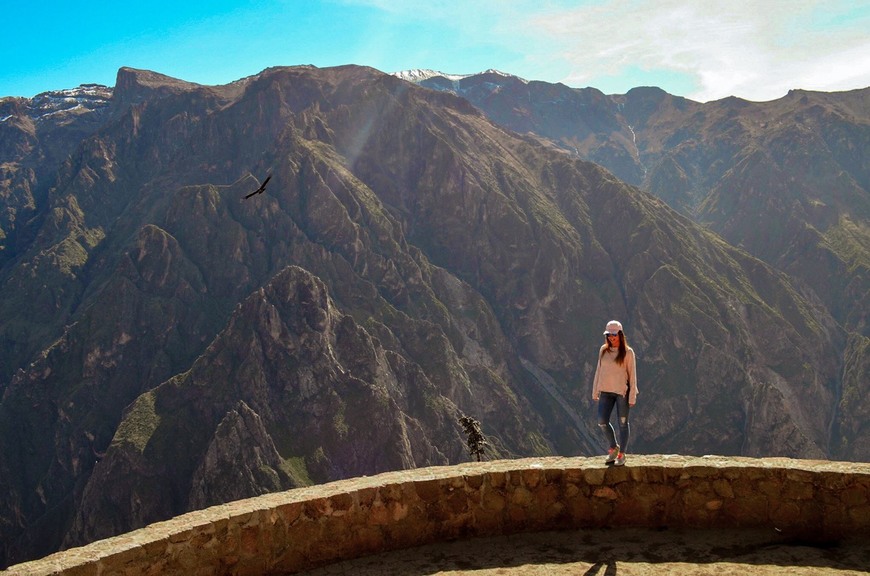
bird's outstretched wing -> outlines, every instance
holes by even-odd
[[[269,174],[257,190],[245,196],[244,199],[247,199],[253,196],[261,193],[264,191],[267,184],[271,178],[271,174]]]

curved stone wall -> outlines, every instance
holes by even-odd
[[[257,497],[197,511],[123,535],[8,568],[4,575],[64,575],[229,574],[252,575],[296,572],[347,558],[453,539],[529,531],[609,527],[696,527],[701,528],[768,527],[810,540],[830,541],[870,532],[870,464],[774,459],[632,455],[626,467],[605,468],[601,458],[545,458],[496,461],[393,472]]]

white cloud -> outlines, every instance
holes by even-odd
[[[491,45],[500,45],[515,53],[522,53],[526,70],[505,69],[531,79],[557,80],[573,86],[595,85],[604,78],[622,77],[623,82],[631,83],[631,72],[643,71],[643,80],[661,79],[660,87],[673,92],[669,82],[682,77],[681,86],[693,86],[691,92],[679,94],[702,102],[733,95],[752,100],[768,100],[780,97],[790,89],[837,90],[870,86],[870,3],[839,0],[607,0],[590,1],[520,0],[506,1],[478,0],[472,9],[467,2],[452,0],[437,2],[426,1],[346,0],[351,3],[368,5],[402,17],[423,18]],[[626,89],[638,84],[626,84]]]
[[[836,3],[818,1],[732,0],[728,2],[665,0],[654,2],[647,0],[624,1],[610,0],[593,7],[567,8],[554,13],[536,15],[524,25],[525,35],[543,39],[544,52],[553,50],[549,57],[560,58],[568,70],[565,82],[574,85],[584,80],[593,85],[596,77],[611,75],[616,71],[633,66],[646,70],[686,74],[695,79],[698,89],[687,97],[703,101],[736,95],[753,100],[767,100],[780,97],[790,88],[828,90],[870,86],[870,37],[866,33],[870,20],[870,6],[853,14],[835,14],[836,29],[818,28],[817,16]],[[547,58],[539,47],[536,57]]]

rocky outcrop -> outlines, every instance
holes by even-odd
[[[188,500],[190,509],[201,509],[216,504],[238,500],[264,493],[280,491],[283,487],[305,485],[305,478],[295,484],[284,470],[282,460],[259,415],[240,399],[235,409],[230,410],[218,425],[200,464],[191,477],[191,490]]]
[[[28,98],[0,98],[0,206],[0,266],[20,255],[26,248],[37,228],[44,218],[45,202],[56,172],[65,159],[88,137],[101,127],[107,119],[112,89],[101,85],[83,85],[75,89],[51,91]]]

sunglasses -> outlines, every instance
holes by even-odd
[[[609,337],[618,337],[618,333],[607,333],[606,336]]]

